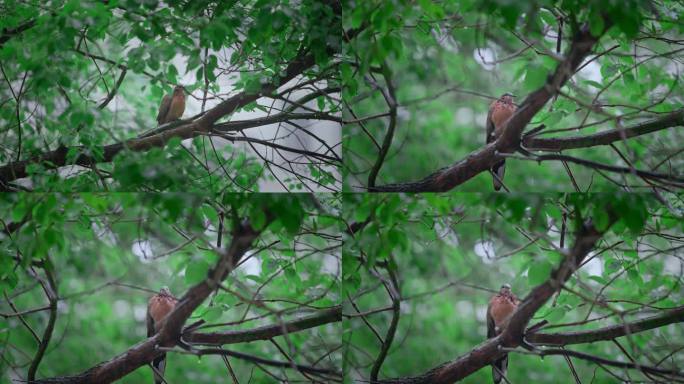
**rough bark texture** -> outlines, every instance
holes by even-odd
[[[552,138],[539,138],[535,136],[523,138],[523,146],[527,149],[531,150],[552,151],[557,151],[569,149],[584,148],[603,145],[608,145],[614,142],[631,138],[643,135],[672,127],[684,125],[684,109],[680,109],[664,116],[644,122],[640,123],[628,128],[610,130],[589,135],[584,135],[572,137]]]
[[[191,344],[212,345],[221,345],[255,341],[260,340],[267,340],[279,335],[283,334],[285,330],[289,333],[295,332],[334,322],[340,322],[342,314],[341,305],[310,316],[305,317],[280,324],[275,324],[247,330],[216,332],[193,332],[183,336],[183,340]]]
[[[658,315],[622,324],[617,324],[593,330],[553,333],[538,333],[527,335],[526,340],[532,344],[547,345],[556,345],[561,346],[566,345],[588,343],[599,341],[611,340],[616,338],[657,328],[674,323],[684,322],[684,305]]]

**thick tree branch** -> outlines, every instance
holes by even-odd
[[[341,316],[342,310],[340,305],[335,307],[310,316],[282,323],[274,324],[247,330],[228,331],[218,332],[193,332],[183,335],[183,341],[191,344],[206,345],[218,345],[231,344],[261,340],[267,340],[277,336],[282,335],[285,331],[291,333],[319,326],[330,323],[341,321]]]
[[[599,341],[611,340],[616,338],[657,328],[674,323],[684,322],[684,305],[661,314],[627,323],[613,325],[593,330],[588,330],[557,333],[536,333],[527,335],[526,339],[529,343],[544,345],[557,345],[561,346],[575,344],[589,343]]]
[[[374,273],[382,282],[386,289],[392,301],[392,318],[384,340],[383,339],[380,351],[371,369],[370,380],[373,382],[377,381],[380,370],[388,354],[394,339],[398,325],[400,316],[401,294],[397,278],[395,272],[390,268],[386,268],[390,278],[388,279],[378,273]]]
[[[46,276],[46,282],[34,272],[33,273],[36,278],[42,286],[47,298],[49,302],[49,318],[40,343],[38,348],[29,368],[27,377],[29,382],[35,380],[35,375],[47,349],[51,339],[57,316],[57,306],[59,298],[58,296],[56,284],[50,268],[44,268]]]
[[[13,28],[3,28],[2,33],[0,36],[0,49],[4,43],[14,36],[18,35],[27,30],[33,27],[36,23],[36,19],[31,19]]]
[[[684,125],[684,109],[680,109],[664,116],[648,121],[640,123],[628,128],[610,130],[589,135],[557,138],[540,138],[536,136],[527,136],[523,138],[522,144],[525,148],[530,150],[551,151],[557,151],[569,149],[584,148],[602,145],[608,145],[614,142],[639,136],[676,126],[680,126]]]
[[[515,151],[519,146],[521,135],[524,129],[534,116],[546,103],[565,83],[572,75],[592,49],[598,40],[598,37],[592,36],[586,24],[575,36],[570,49],[562,62],[560,62],[555,71],[547,80],[544,86],[528,95],[508,122],[505,131],[499,139],[480,149],[473,152],[464,159],[452,165],[438,171],[417,182],[391,184],[369,188],[370,191],[423,192],[440,192],[447,191],[488,170],[495,164],[503,159],[498,153]]]
[[[386,91],[381,89],[382,94],[389,108],[389,122],[385,136],[376,161],[371,170],[368,177],[368,188],[374,188],[377,176],[381,168],[392,143],[397,121],[397,104],[395,91],[392,74],[387,64],[383,62],[382,72],[386,85],[387,89]]]

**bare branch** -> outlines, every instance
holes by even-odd
[[[385,62],[382,67],[382,71],[385,82],[386,83],[387,91],[381,89],[381,92],[384,97],[386,102],[389,107],[389,122],[385,136],[376,161],[371,170],[368,179],[368,187],[372,189],[375,185],[376,179],[382,165],[392,143],[397,120],[397,104],[395,90],[392,80],[392,75],[390,69]]]
[[[540,138],[536,136],[525,136],[522,143],[525,148],[530,150],[553,151],[558,151],[567,149],[584,148],[602,145],[608,145],[614,142],[639,136],[654,132],[672,127],[684,125],[684,109],[680,109],[662,117],[634,125],[628,128],[610,130],[589,135],[557,138]]]
[[[57,311],[58,297],[56,284],[50,268],[44,268],[46,276],[46,282],[34,272],[34,276],[39,282],[41,284],[49,302],[49,315],[48,322],[44,331],[43,336],[29,368],[27,377],[29,382],[34,381],[37,370],[50,342],[54,328],[57,316]]]
[[[645,331],[674,323],[684,322],[684,305],[677,308],[652,317],[642,319],[627,323],[614,325],[593,330],[579,331],[559,333],[536,333],[527,335],[526,340],[533,344],[552,345],[565,345],[587,343],[599,341],[611,340],[620,337]]]
[[[678,377],[684,379],[684,372],[675,370],[666,369],[645,365],[629,362],[624,362],[616,361],[572,350],[560,349],[544,349],[536,351],[508,350],[508,352],[517,352],[542,356],[556,355],[569,356],[589,361],[603,365],[607,365],[620,368],[637,369],[643,372],[647,373]]]

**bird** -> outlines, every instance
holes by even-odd
[[[162,99],[158,114],[156,119],[159,125],[161,125],[178,119],[183,115],[185,108],[185,92],[183,86],[177,85],[174,89],[173,93],[169,95],[165,95]]]
[[[520,302],[516,296],[512,293],[510,284],[503,284],[499,292],[490,299],[487,311],[487,338],[493,338],[500,334],[507,325],[511,315],[515,312]],[[506,374],[508,365],[508,356],[507,354],[493,362],[492,369],[493,380],[494,384],[499,384]]]
[[[178,301],[171,293],[168,287],[162,287],[158,294],[153,295],[149,300],[147,310],[146,322],[147,324],[147,336],[150,337],[156,334],[162,328],[166,316],[173,311]],[[166,353],[154,359],[152,363],[155,384],[160,384],[164,382],[163,376],[166,364]]]
[[[504,93],[500,98],[491,103],[487,117],[486,124],[486,143],[488,144],[499,138],[502,134],[510,118],[515,112],[517,108],[513,101],[514,94]],[[493,185],[495,190],[500,191],[505,171],[505,160],[501,160],[490,169],[493,175]]]

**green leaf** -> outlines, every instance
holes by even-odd
[[[191,70],[197,67],[201,64],[199,52],[195,52],[189,56],[186,68],[186,73],[187,73]]]
[[[564,307],[556,307],[551,310],[545,317],[545,321],[546,320],[553,324],[553,323],[557,323],[561,320],[563,319],[569,308],[568,308]]]
[[[528,276],[529,284],[535,286],[540,284],[544,282],[550,278],[550,274],[553,268],[553,266],[548,262],[544,260],[539,260],[541,261],[534,262],[530,267],[528,271]]]
[[[170,83],[175,84],[177,83],[178,73],[177,69],[176,68],[173,64],[170,64],[167,70],[167,79]]]
[[[563,113],[559,111],[556,111],[549,113],[548,117],[544,120],[544,124],[550,127],[554,127],[563,117]]]
[[[592,8],[590,12],[589,19],[590,33],[595,37],[600,37],[603,33],[605,26],[604,20],[600,12],[596,8]]]
[[[196,72],[195,75],[197,83],[198,82],[203,83],[204,79],[204,67],[199,67]]]
[[[532,91],[537,89],[544,85],[548,74],[544,67],[540,65],[536,65],[532,64],[527,68],[525,77],[524,82],[524,88],[529,91]]]
[[[185,270],[185,279],[186,283],[194,285],[207,278],[210,266],[206,261],[202,260],[192,260],[187,266]]]
[[[250,216],[250,223],[254,229],[258,231],[263,229],[266,223],[267,218],[265,213],[261,207],[256,206],[252,210]]]
[[[605,231],[608,227],[609,223],[609,215],[605,210],[603,206],[595,205],[593,211],[593,223],[596,228],[601,232]]]
[[[607,280],[604,277],[596,275],[592,275],[588,278],[595,281],[602,285],[603,285],[607,284]]]
[[[214,322],[218,320],[220,318],[224,311],[222,310],[224,309],[219,306],[214,305],[208,308],[206,312],[203,314],[202,318],[207,322]]]
[[[15,204],[12,210],[12,221],[17,222],[21,221],[27,213],[29,208],[27,204],[26,204],[24,199],[16,204]]]
[[[603,88],[603,85],[593,80],[583,80],[582,82],[589,85],[595,87],[593,88],[599,89],[599,90]]]
[[[513,5],[508,5],[500,7],[501,13],[504,19],[504,26],[509,29],[514,29],[517,23],[518,17],[521,11],[519,7],[521,6],[517,3],[513,3]]]

